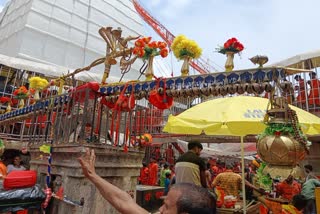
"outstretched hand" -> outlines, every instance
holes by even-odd
[[[96,174],[95,171],[95,160],[96,158],[95,153],[93,149],[90,151],[90,149],[86,148],[86,151],[85,155],[77,159],[80,163],[83,171],[83,173],[86,177],[90,179],[91,178]]]

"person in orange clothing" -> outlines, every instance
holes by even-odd
[[[143,185],[148,185],[149,173],[149,168],[148,168],[146,163],[144,162],[143,161],[143,166],[140,170],[139,183]]]
[[[302,79],[300,75],[297,75],[293,78],[299,83],[297,84],[299,85],[295,86],[295,90],[298,92],[298,96],[296,98],[298,106],[299,105],[304,105],[306,102],[306,98],[305,83],[304,79]]]
[[[291,201],[294,195],[300,194],[301,190],[301,185],[297,182],[294,179],[292,175],[289,175],[285,180],[280,183],[276,185],[276,189],[277,195],[289,201]]]
[[[2,182],[5,177],[6,177],[7,173],[7,168],[5,164],[3,162],[1,158],[2,155],[5,149],[5,148],[4,144],[0,138],[0,189],[2,186]]]
[[[172,146],[173,145],[169,145],[167,149],[165,150],[165,154],[166,160],[170,165],[174,164],[174,152]]]
[[[213,161],[211,165],[211,170],[213,174],[212,177],[213,180],[218,174],[219,172],[219,169],[217,165],[216,161]]]
[[[1,159],[0,160],[0,180],[3,180],[7,175],[7,168],[5,164],[3,163]]]
[[[156,159],[151,159],[151,161],[149,165],[149,179],[148,184],[152,186],[156,186],[157,185],[158,177],[158,165],[155,160]]]
[[[310,94],[308,96],[308,101],[309,105],[320,105],[319,92],[320,83],[315,72],[312,72],[308,75],[310,76],[310,80],[308,82],[311,88],[310,90]]]
[[[219,174],[216,177],[213,181],[211,187],[213,187],[213,188],[217,186],[221,187],[223,191],[224,191],[226,195],[232,195],[238,197],[239,197],[239,191],[241,188],[241,184],[242,180],[240,175],[232,171],[233,168],[234,167],[228,164],[226,167],[226,171]]]
[[[302,211],[306,206],[307,202],[306,198],[302,195],[299,195],[301,194],[293,196],[293,197],[289,204],[283,204],[277,201],[275,200],[277,199],[266,199],[265,196],[259,195],[258,197],[257,195],[258,201],[259,201],[265,205],[272,213],[279,214],[303,214],[303,211]],[[263,212],[259,212],[262,213],[268,213],[268,211],[266,208]],[[262,211],[261,208],[260,211]]]
[[[2,161],[0,157],[0,191],[3,187],[3,181],[7,175],[7,168],[6,166]],[[1,150],[0,153],[1,155]]]

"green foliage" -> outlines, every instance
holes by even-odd
[[[274,132],[281,132],[282,135],[289,135],[293,136],[294,134],[294,130],[291,124],[282,124],[270,123],[272,124],[268,124],[267,128],[265,129],[263,133],[261,133],[258,137],[258,139],[260,139],[266,136],[272,136],[276,133]]]
[[[263,174],[263,170],[266,166],[266,163],[262,162],[260,165],[260,166],[257,170],[257,179],[258,183],[260,186],[262,188],[267,191],[271,191],[272,189],[272,182],[273,182],[271,177],[269,176],[271,175],[265,175]]]
[[[189,56],[193,58],[195,57],[195,55],[186,49],[181,49],[180,52],[180,57],[182,58],[186,56]]]
[[[226,49],[222,46],[220,46],[217,48],[216,49],[217,52],[222,54],[226,54],[226,52],[230,52],[237,53],[240,51],[235,48],[231,47],[227,49]]]
[[[160,52],[156,49],[158,48],[151,48],[147,46],[144,47],[145,55],[144,54],[143,59],[147,59],[151,57],[149,56],[156,56],[160,54]]]

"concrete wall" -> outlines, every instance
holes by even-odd
[[[72,145],[68,144],[61,144],[53,147],[52,162],[51,166],[52,172],[51,174],[58,176],[61,180],[60,184],[64,189],[64,195],[75,201],[79,201],[83,196],[85,205],[83,207],[73,206],[63,202],[55,200],[51,213],[68,214],[72,213],[83,214],[106,214],[119,213],[104,199],[103,199],[99,192],[91,182],[83,176],[81,167],[77,160],[83,153],[86,147],[94,148],[96,153],[96,172],[108,181],[129,193],[135,193],[138,175],[139,177],[142,160],[144,156],[144,152],[136,151],[131,151],[127,153],[123,153],[123,148],[118,149],[112,146],[87,146],[76,144]],[[37,170],[40,183],[45,184],[45,176],[47,173],[47,160],[45,157],[43,160],[39,159],[40,155],[38,147],[34,145],[30,151],[32,160],[31,161],[31,169]]]

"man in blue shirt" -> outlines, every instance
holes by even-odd
[[[166,176],[164,183],[165,190],[164,191],[164,195],[167,195],[168,194],[171,181],[170,180],[171,174],[172,173],[168,172],[164,175]]]

